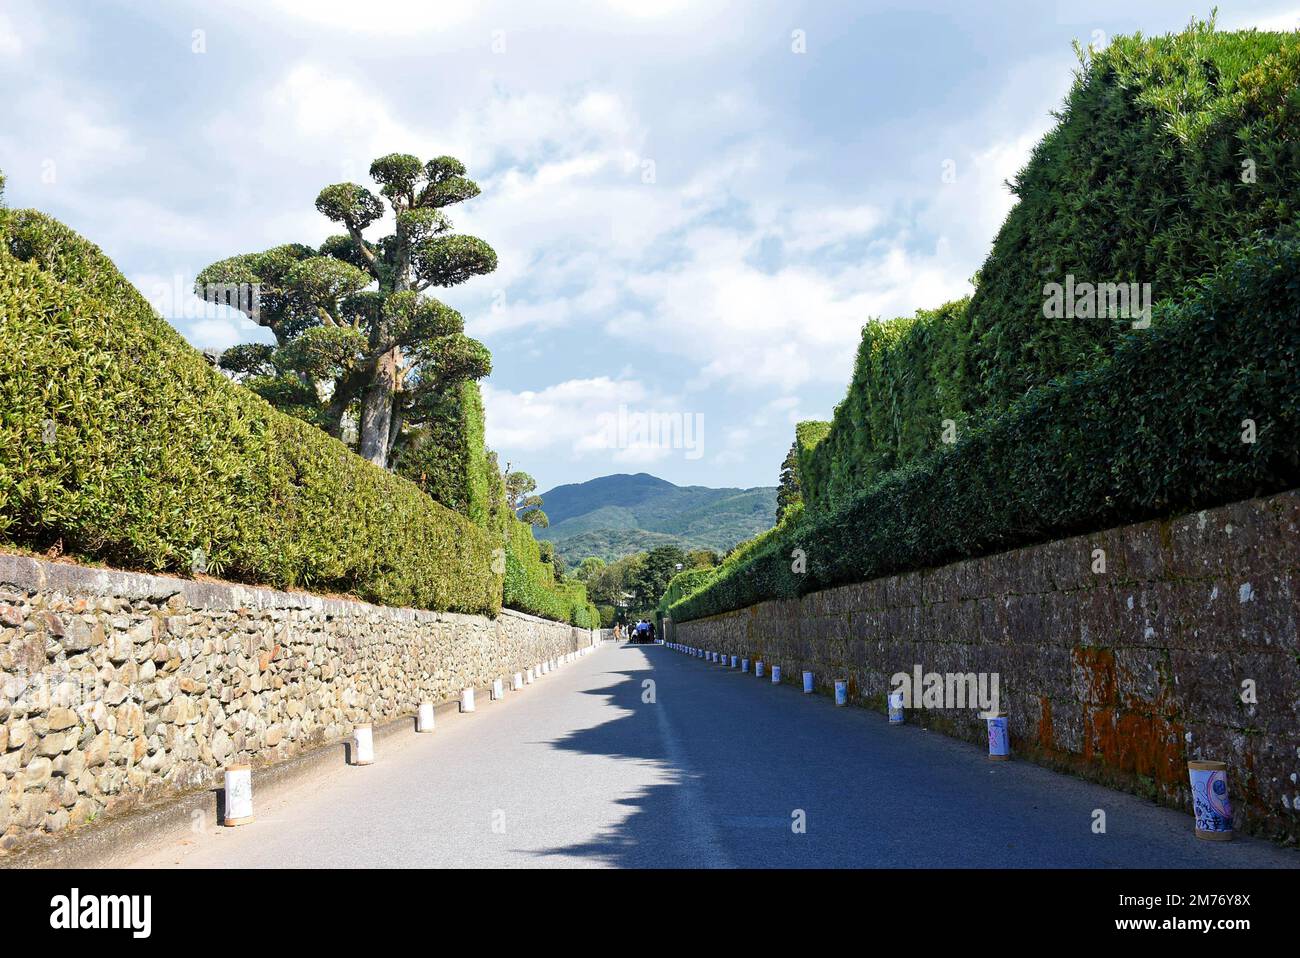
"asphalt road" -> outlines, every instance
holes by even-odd
[[[136,864],[160,867],[339,867],[350,866],[591,867],[1298,867],[1300,853],[1245,838],[1217,844],[1194,839],[1190,816],[1023,762],[989,763],[981,749],[916,727],[889,728],[883,716],[732,671],[663,648],[606,644],[601,649],[472,714],[440,716],[434,734],[404,734],[379,742],[374,766],[338,768],[290,786],[255,805],[256,822],[165,843]],[[1092,832],[1094,809],[1106,811],[1106,834]],[[653,680],[654,704],[643,702],[645,680]],[[807,830],[792,827],[800,810]]]

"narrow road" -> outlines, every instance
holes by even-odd
[[[256,822],[165,843],[135,864],[146,866],[219,867],[449,866],[496,867],[842,867],[1298,867],[1300,854],[1259,841],[1205,842],[1194,839],[1190,816],[1026,763],[990,764],[980,749],[916,727],[889,728],[883,716],[832,702],[667,650],[607,643],[602,649],[473,714],[440,716],[433,735],[403,734],[379,743],[374,766],[338,768],[287,788],[256,806]],[[1106,834],[1092,833],[1094,808],[1106,811]],[[654,704],[643,702],[645,680],[653,680]],[[792,827],[800,810],[807,827],[801,834]]]

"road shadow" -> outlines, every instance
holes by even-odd
[[[609,684],[582,692],[605,700],[618,717],[593,727],[576,730],[549,743],[554,748],[582,754],[650,764],[665,782],[642,787],[634,794],[616,801],[629,812],[621,821],[580,843],[534,851],[536,857],[562,856],[588,858],[612,867],[707,867],[709,862],[700,860],[699,850],[681,842],[681,789],[701,773],[681,766],[668,752],[655,707],[644,702],[642,680],[658,677],[655,660],[647,654],[645,667],[608,671]],[[650,646],[627,646],[627,650],[649,651]]]

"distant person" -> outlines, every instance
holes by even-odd
[[[653,622],[648,622],[648,640],[652,645],[656,640],[656,629]]]

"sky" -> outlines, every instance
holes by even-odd
[[[765,0],[515,0],[228,0],[224,4],[0,0],[0,161],[10,206],[41,208],[97,243],[196,348],[221,348],[271,337],[239,314],[204,306],[187,293],[198,270],[216,260],[289,242],[316,244],[338,230],[313,208],[320,188],[342,180],[368,184],[369,161],[390,151],[460,158],[483,194],[449,210],[456,230],[484,238],[499,254],[497,271],[439,293],[493,353],[493,374],[483,382],[489,445],[545,488],[616,472],[649,472],[682,485],[773,486],[798,420],[828,418],[845,391],[862,325],[964,296],[1013,200],[1006,186],[1052,123],[1078,65],[1071,41],[1104,45],[1113,35],[1175,31],[1210,8],[1170,2],[769,2]],[[1219,28],[1297,29],[1300,3],[1219,3]]]

